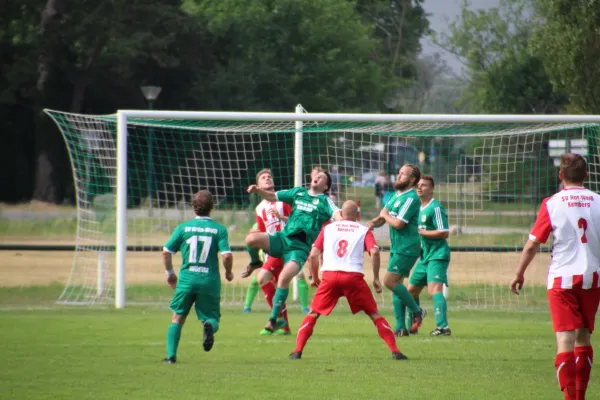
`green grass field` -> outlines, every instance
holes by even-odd
[[[202,350],[202,332],[200,324],[191,317],[183,331],[177,365],[164,365],[159,362],[165,355],[165,336],[171,313],[165,309],[132,307],[122,310],[54,308],[43,310],[0,311],[2,353],[5,365],[0,372],[0,399],[359,399],[562,399],[557,387],[553,363],[555,346],[548,312],[449,310],[453,337],[431,338],[426,333],[434,327],[432,318],[426,318],[422,334],[397,340],[401,350],[411,358],[407,361],[394,361],[368,318],[361,314],[352,317],[346,307],[338,307],[330,317],[320,319],[301,360],[288,360],[287,355],[294,349],[295,337],[261,337],[257,334],[266,320],[265,312],[242,314],[239,309],[225,309],[213,351],[206,353]],[[290,316],[293,331],[297,328],[303,316],[295,309]],[[592,372],[589,399],[596,389],[598,370]],[[391,320],[391,313],[384,309],[384,315]]]

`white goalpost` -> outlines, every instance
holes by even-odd
[[[339,167],[342,191],[338,200],[350,199],[361,200],[361,214],[368,218],[374,216],[374,177],[379,174],[389,180],[403,163],[417,164],[436,179],[435,197],[448,209],[454,235],[449,239],[452,251],[449,299],[459,305],[482,307],[511,307],[519,303],[536,307],[543,303],[543,277],[549,246],[534,268],[530,291],[515,299],[506,293],[506,275],[513,271],[520,246],[524,243],[541,198],[555,192],[558,184],[554,162],[559,152],[576,151],[584,154],[589,163],[591,188],[595,190],[599,181],[598,160],[600,133],[600,116],[562,115],[444,115],[307,113],[299,104],[293,113],[119,110],[116,115],[96,116],[47,111],[61,129],[71,158],[77,193],[79,214],[76,254],[70,281],[59,301],[72,304],[106,304],[113,301],[116,308],[123,308],[129,303],[164,303],[168,293],[163,291],[159,263],[147,256],[157,251],[177,224],[191,218],[189,201],[191,193],[203,188],[213,191],[217,200],[217,219],[226,225],[234,237],[231,242],[241,251],[243,235],[252,219],[253,205],[244,191],[260,168],[274,168],[278,189],[303,185],[313,165],[326,168]],[[229,288],[224,285],[224,303],[240,304],[244,291],[244,281]],[[385,227],[375,233],[385,248],[390,242]],[[100,213],[98,203],[103,196],[108,199],[106,209]],[[85,139],[90,132],[97,139],[93,142]],[[381,302],[391,304],[390,299],[383,294]]]

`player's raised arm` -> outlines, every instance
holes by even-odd
[[[250,194],[255,193],[259,195],[262,198],[268,201],[277,201],[277,198],[275,192],[262,189],[258,188],[258,186],[256,185],[250,185],[246,191]]]
[[[378,216],[374,218],[366,223],[366,226],[371,230],[373,230],[375,228],[383,226],[386,223],[385,218],[381,217],[382,216]]]

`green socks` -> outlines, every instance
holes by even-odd
[[[255,264],[261,262],[259,253],[259,249],[252,248],[248,246],[246,246],[246,250],[248,253],[250,257],[250,264]]]
[[[280,313],[282,308],[286,301],[289,293],[289,289],[284,289],[278,287],[273,298],[273,305],[272,310],[270,315],[270,319],[277,319]]]
[[[444,328],[448,327],[447,312],[447,304],[446,300],[443,295],[444,294],[440,292],[433,295],[432,300],[433,298],[433,304],[436,326],[438,328]]]
[[[171,323],[168,328],[167,335],[167,358],[176,357],[177,350],[181,335],[182,325],[174,323]]]
[[[309,299],[308,285],[305,279],[298,279],[297,283],[298,291],[298,298],[301,306],[303,310],[307,308],[308,308],[308,301],[309,303],[308,297]]]
[[[401,330],[405,330],[406,328],[405,320],[406,312],[406,305],[394,294],[392,295],[394,314],[396,322],[395,329],[396,331]]]
[[[250,283],[247,289],[245,304],[244,308],[250,310],[254,300],[258,292],[259,288],[257,278],[254,274],[251,279]]]
[[[398,283],[393,290],[394,295],[398,297],[408,308],[414,312],[420,312],[421,309],[412,296],[405,287],[402,283]]]

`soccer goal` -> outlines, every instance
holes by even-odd
[[[391,186],[400,167],[409,162],[435,178],[435,196],[447,209],[450,221],[452,257],[450,265],[449,304],[480,307],[542,306],[545,302],[545,279],[551,243],[547,244],[528,271],[526,291],[520,296],[511,295],[507,288],[529,230],[536,217],[539,201],[559,190],[557,159],[563,152],[576,152],[586,157],[590,171],[588,188],[598,190],[600,116],[428,115],[378,114],[311,114],[299,107],[292,113],[203,112],[121,110],[115,115],[80,115],[47,110],[62,132],[71,160],[77,196],[78,229],[71,277],[58,302],[73,304],[115,304],[118,309],[128,304],[167,303],[173,293],[165,284],[159,251],[176,225],[192,217],[191,195],[200,189],[210,189],[217,201],[212,217],[227,226],[234,252],[235,283],[223,285],[223,303],[242,304],[248,281],[238,278],[249,257],[243,252],[244,238],[253,221],[253,209],[259,200],[245,192],[261,168],[272,168],[278,190],[308,184],[308,175],[315,164],[332,172],[335,200],[339,205],[346,199],[360,201],[362,221],[376,216],[380,205],[393,190]],[[374,232],[383,250],[382,271],[389,253],[388,227],[381,227]],[[378,299],[384,304],[392,304],[388,292]]]

